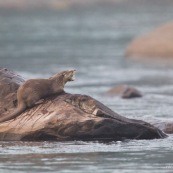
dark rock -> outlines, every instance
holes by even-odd
[[[45,99],[41,104],[37,104],[32,108],[28,109],[16,118],[2,123],[0,123],[0,140],[54,140],[58,141],[75,140],[103,140],[101,141],[114,140],[112,141],[127,139],[148,139],[163,138],[167,136],[159,129],[150,124],[143,121],[131,119],[126,118],[119,115],[98,101],[88,96],[75,94],[63,93],[59,95],[55,95]],[[1,69],[0,72],[0,79],[1,83],[0,90],[4,92],[0,92],[0,110],[1,114],[0,116],[4,116],[8,114],[13,111],[16,106],[16,91],[19,86],[24,80],[19,76],[7,70]]]
[[[108,90],[106,94],[110,96],[119,96],[126,99],[131,98],[142,97],[142,96],[141,92],[134,88],[130,86],[124,85],[119,85],[115,87],[109,90]]]

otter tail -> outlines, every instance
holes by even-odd
[[[24,103],[20,103],[22,104],[19,104],[15,111],[11,114],[5,116],[4,114],[4,117],[0,117],[0,123],[6,121],[10,120],[11,119],[15,118],[19,115],[26,109],[26,105]]]

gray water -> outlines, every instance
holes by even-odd
[[[42,77],[48,77],[59,71],[71,68],[77,69],[76,80],[67,84],[65,90],[71,93],[78,93],[90,95],[125,117],[142,119],[161,118],[171,119],[173,110],[172,106],[173,100],[173,67],[162,64],[143,64],[127,60],[124,56],[125,49],[132,39],[137,36],[149,31],[155,27],[172,20],[173,14],[173,3],[165,1],[154,1],[159,3],[144,2],[143,0],[135,4],[128,2],[121,3],[115,6],[98,6],[87,8],[73,8],[69,10],[55,11],[14,11],[0,10],[0,66],[14,70],[27,79]],[[13,172],[52,172],[73,173],[84,172],[88,173],[93,172],[113,173],[124,172],[122,173],[147,172],[172,172],[173,168],[173,137],[171,134],[167,139],[147,140],[133,140],[121,142],[121,141],[106,143],[77,141],[67,142],[0,142],[0,172],[6,173]],[[103,93],[118,84],[128,84],[137,88],[143,93],[144,97],[138,99],[126,100],[116,97],[106,97]]]

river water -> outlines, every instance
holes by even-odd
[[[75,68],[77,72],[75,81],[67,84],[65,90],[71,93],[79,93],[89,95],[97,99],[115,111],[124,116],[131,118],[150,118],[162,118],[171,119],[173,110],[173,66],[161,64],[144,64],[127,60],[124,56],[125,49],[131,40],[135,37],[146,32],[161,24],[172,20],[173,13],[171,0],[151,2],[131,0],[131,2],[122,1],[116,5],[108,6],[97,6],[82,8],[72,8],[68,10],[52,11],[14,11],[0,10],[0,66],[9,68],[19,73],[27,79],[42,77],[47,77],[59,71],[71,68]],[[116,173],[120,172],[127,173],[139,172],[143,173],[153,172],[160,173],[172,172],[173,168],[173,137],[171,134],[167,139],[147,140],[132,140],[123,142],[119,141],[108,143],[75,141],[67,142],[0,142],[0,172],[6,173],[15,172],[53,172],[72,173],[91,172]],[[118,84],[128,84],[137,88],[143,93],[144,97],[138,99],[126,100],[116,97],[108,97],[104,95],[106,91]]]

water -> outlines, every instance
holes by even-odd
[[[9,68],[16,71],[27,79],[32,78],[47,77],[61,70],[72,68],[76,68],[77,72],[76,81],[66,85],[66,91],[72,93],[78,93],[90,95],[102,102],[109,107],[120,114],[130,118],[164,118],[171,119],[173,110],[172,106],[173,100],[173,70],[171,64],[170,66],[155,64],[143,64],[127,60],[124,56],[125,49],[130,41],[135,37],[161,24],[172,20],[173,13],[171,3],[166,1],[157,3],[131,0],[136,2],[136,4],[128,2],[120,3],[115,6],[94,7],[78,9],[73,9],[61,11],[39,11],[25,12],[0,10],[0,66]],[[84,142],[80,141],[66,142],[0,142],[0,172],[6,173],[13,172],[59,172],[66,173],[72,172],[76,173],[81,172],[97,172],[112,173],[121,172],[125,173],[142,172],[172,172],[173,166],[172,160],[173,136],[171,135],[166,139],[152,140],[148,141],[144,140],[138,141],[134,140],[121,142],[102,143],[96,142]],[[115,97],[107,97],[102,94],[117,84],[128,84],[137,87],[145,96],[141,98],[132,100],[125,100]]]
[[[155,140],[149,141],[144,140],[140,141],[136,141],[120,142],[121,141],[109,143],[87,142],[78,141],[63,143],[51,142],[15,142],[11,143],[7,142],[3,142],[0,147],[6,152],[1,152],[1,161],[0,166],[3,173],[12,171],[31,172],[61,172],[65,173],[74,172],[81,172],[92,173],[93,171],[106,173],[113,172],[139,172],[137,171],[146,172],[159,172],[172,172],[172,153],[169,151],[173,149],[167,145],[164,140]],[[173,140],[171,137],[165,140],[171,144]]]

